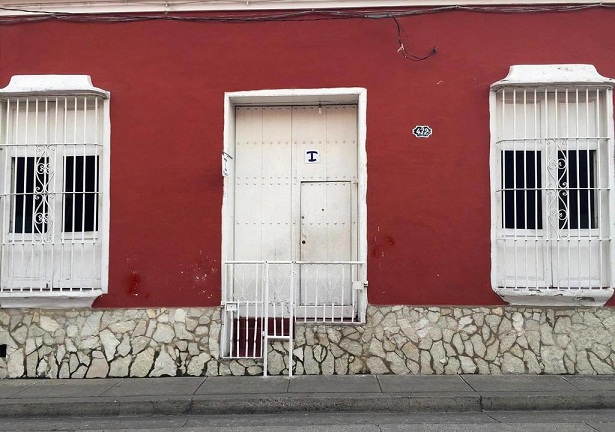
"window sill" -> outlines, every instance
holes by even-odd
[[[66,292],[52,293],[48,292],[34,293],[0,293],[0,309],[5,308],[31,308],[54,309],[90,308],[96,298],[103,294],[103,290],[94,290],[85,292]]]
[[[526,289],[494,288],[494,291],[505,301],[511,305],[528,306],[591,306],[596,307],[603,306],[612,296],[614,292],[614,288],[602,289],[570,289],[572,290],[564,289]]]

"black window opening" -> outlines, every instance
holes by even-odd
[[[64,179],[63,232],[89,232],[98,230],[98,214],[99,172],[99,160],[98,156],[70,156],[65,158]]]
[[[502,162],[501,171],[503,192],[502,213],[503,217],[502,226],[508,229],[543,229],[543,201],[542,156],[540,151],[510,151],[502,151]],[[596,150],[560,150],[557,154],[557,186],[554,192],[557,197],[557,216],[559,229],[597,229],[598,221],[596,203]]]
[[[543,229],[543,217],[541,157],[541,151],[506,151],[502,152],[501,174],[503,191],[502,212],[503,217],[502,224],[504,228],[513,229]]]
[[[595,205],[596,189],[596,150],[569,150],[565,151],[558,151],[558,195],[559,229],[584,229],[597,228],[597,213]]]
[[[14,195],[12,206],[12,232],[19,234],[46,233],[48,228],[49,208],[48,186],[51,179],[51,170],[48,157],[14,157],[11,161],[12,167],[11,171]]]

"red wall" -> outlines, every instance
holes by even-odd
[[[396,25],[391,19],[373,20],[357,19],[322,21],[225,24],[159,21],[118,24],[49,22],[0,26],[0,85],[4,86],[13,74],[89,74],[95,85],[111,92],[111,228],[109,293],[96,301],[97,307],[208,306],[220,303],[220,259],[222,180],[219,167],[223,136],[223,93],[229,91],[281,88],[364,87],[368,89],[368,178],[369,302],[377,304],[423,304],[486,305],[503,303],[490,289],[489,84],[505,77],[511,64],[590,63],[603,75],[615,78],[615,40],[612,36],[615,9],[565,13],[497,14],[450,12],[398,19],[405,30],[405,48],[421,56],[437,45],[438,54],[424,62],[410,62],[397,53]],[[430,139],[415,139],[410,130],[417,124],[430,125],[434,131]]]

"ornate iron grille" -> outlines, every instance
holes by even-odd
[[[101,164],[103,153],[103,103],[100,96],[35,97],[19,96],[6,98],[2,103],[0,142],[0,207],[1,211],[0,266],[1,281],[0,292],[42,292],[87,291],[101,288],[102,253],[98,219],[101,212]]]
[[[495,118],[497,135],[495,142],[495,169],[499,176],[496,187],[497,215],[496,225],[497,287],[501,289],[610,289],[610,180],[612,169],[608,111],[610,90],[603,88],[590,88],[543,87],[539,88],[501,88],[496,93]]]

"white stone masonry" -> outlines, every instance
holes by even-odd
[[[615,374],[615,308],[427,307],[395,306],[381,307],[369,306],[366,325],[297,325],[294,353],[294,374],[503,374]],[[219,359],[221,324],[220,308],[162,309],[134,309],[51,311],[10,309],[0,311],[0,344],[7,344],[7,357],[0,360],[0,378],[46,377],[51,378],[75,378],[244,375],[262,375],[262,361]],[[269,374],[287,374],[288,358],[285,345],[275,341],[269,348]]]

